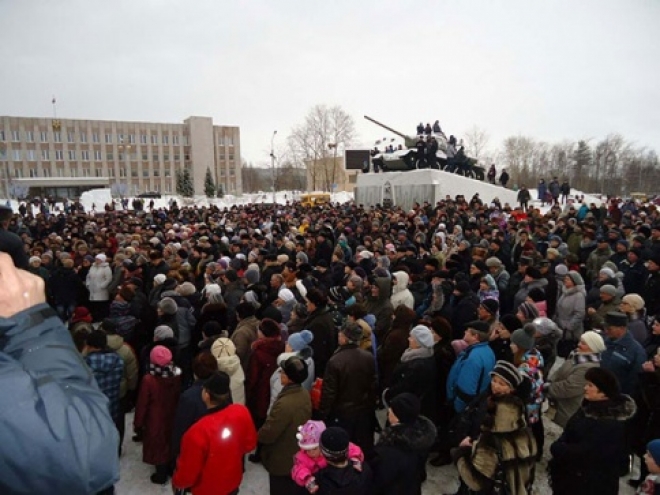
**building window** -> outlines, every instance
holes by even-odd
[[[109,161],[110,161],[114,160],[114,156],[112,152],[109,152],[106,154],[107,158],[105,158]]]
[[[0,130],[0,141],[5,141],[5,132],[4,130]]]
[[[171,183],[167,182],[165,185],[165,192],[167,193],[171,193],[171,189],[172,189]]]
[[[152,134],[151,137],[151,143],[154,144],[158,144],[158,136],[156,134]]]
[[[220,170],[220,175],[224,177],[226,175],[226,171],[223,169]]]
[[[235,176],[235,171],[234,169],[230,169],[229,171],[229,175],[232,177]]]
[[[159,160],[159,155],[157,154],[153,154],[153,162],[158,162]]]
[[[29,171],[29,177],[34,178],[38,177],[38,172],[36,168],[30,168]]]
[[[75,160],[76,158],[75,150],[69,150],[68,152],[69,160]]]
[[[84,161],[89,161],[89,151],[85,150],[81,152],[83,162]]]
[[[85,132],[81,132],[83,133],[80,133],[80,142],[83,143],[87,143],[87,136]]]
[[[234,160],[234,155],[230,154],[229,156],[229,160],[232,161]]]
[[[92,135],[92,142],[94,143],[98,143],[100,142],[99,135],[97,132],[94,132]]]
[[[61,141],[61,133],[59,132],[54,132],[53,135],[54,141],[58,143],[62,142]]]
[[[34,132],[32,131],[26,131],[26,140],[29,142],[34,142]]]
[[[42,149],[41,152],[41,157],[42,161],[49,161],[49,150],[47,149]]]
[[[14,171],[14,176],[17,178],[21,178],[23,177],[23,173],[21,168],[15,168]]]
[[[55,150],[55,159],[59,161],[65,160],[64,159],[64,154],[63,150]]]
[[[15,130],[13,131],[12,132],[12,141],[16,142],[20,141],[20,131],[16,130]]]
[[[140,136],[140,140],[141,144],[147,144],[147,135],[145,134],[141,134]]]
[[[142,161],[148,161],[148,153],[143,153],[142,156]]]
[[[174,160],[175,162],[179,162],[180,160],[180,156],[179,154],[175,154],[174,156]]]
[[[135,169],[131,169],[131,177],[135,178],[138,177],[138,171]]]
[[[164,154],[163,159],[163,160],[167,162],[168,160],[169,162],[169,154]]]
[[[6,161],[7,157],[7,155],[6,148],[2,147],[0,147],[0,161]]]
[[[173,137],[173,144],[175,145],[179,145],[179,136],[175,134]]]
[[[74,167],[70,169],[70,176],[73,177],[77,177],[77,169]]]
[[[128,136],[128,140],[129,144],[135,144],[135,135],[133,134],[129,134]]]
[[[48,141],[48,132],[46,131],[41,131],[40,134],[40,141],[44,143]]]
[[[171,177],[171,170],[169,169],[165,169],[164,172],[164,176],[167,177]]]
[[[124,140],[124,135],[122,134],[118,134],[117,137],[117,141],[119,144],[123,144]]]
[[[183,137],[183,144],[187,146],[189,143],[188,137],[189,136],[185,135]]]
[[[57,176],[60,177],[64,177],[64,168],[60,167],[58,167],[57,170]]]
[[[159,169],[155,169],[153,172],[153,176],[155,177],[159,177],[160,175],[160,171]]]
[[[67,140],[69,143],[73,143],[74,141],[74,133],[72,132],[68,132],[67,135]]]
[[[144,178],[148,178],[149,176],[149,170],[147,169],[143,169],[143,176]]]
[[[28,150],[27,151],[27,160],[30,161],[35,161],[35,150],[30,150],[32,149]]]
[[[51,171],[49,167],[44,167],[43,170],[43,176],[46,177],[51,177]]]
[[[95,150],[94,153],[94,160],[97,161],[101,161],[102,159],[102,152],[99,150]]]
[[[110,144],[112,143],[112,134],[105,134],[105,143]]]
[[[115,172],[114,167],[110,167],[108,170],[108,175],[111,177],[115,177]]]
[[[90,177],[91,172],[89,168],[83,168],[83,177]]]
[[[120,177],[126,177],[126,168],[124,167],[120,167]]]
[[[13,150],[13,161],[21,161],[21,150],[15,150],[17,149]]]
[[[162,137],[162,144],[169,144],[169,136],[165,134]]]

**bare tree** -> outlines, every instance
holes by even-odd
[[[331,190],[332,185],[343,179],[343,171],[339,165],[338,159],[355,138],[355,125],[353,119],[339,106],[328,107],[324,105],[316,105],[308,113],[305,118],[304,123],[294,128],[288,138],[289,148],[293,162],[303,162],[308,170],[308,188],[313,190],[322,189],[327,191]]]
[[[490,139],[489,133],[484,129],[476,125],[474,125],[464,133],[465,146],[468,154],[479,161],[487,150]]]

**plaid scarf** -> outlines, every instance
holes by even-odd
[[[600,353],[577,353],[576,351],[573,355],[573,361],[574,365],[587,363],[593,362],[591,363],[596,363],[600,362]]]
[[[167,378],[177,376],[176,369],[172,363],[164,367],[159,366],[152,363],[150,363],[149,368],[149,373],[154,376],[158,376]]]

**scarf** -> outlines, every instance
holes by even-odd
[[[596,363],[600,362],[600,353],[579,353],[575,352],[573,355],[573,361],[574,365],[588,363]]]
[[[422,348],[414,349],[409,348],[405,350],[401,358],[401,362],[406,362],[411,361],[417,359],[421,359],[431,357],[433,356],[433,349],[426,348]]]
[[[150,363],[149,368],[149,373],[154,376],[158,376],[166,378],[171,377],[177,376],[176,369],[172,363],[164,367],[159,366],[152,363]]]

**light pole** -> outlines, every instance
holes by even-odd
[[[333,181],[331,185],[330,184],[331,193],[334,192],[334,187],[333,187],[336,182],[336,176],[337,172],[336,167],[337,147],[337,143],[328,143],[328,148],[334,150],[333,159],[333,167],[331,176]]]
[[[270,154],[271,160],[272,184],[273,203],[276,204],[275,183],[275,166],[274,143],[274,139],[277,133],[277,130],[274,130],[271,139],[271,150]]]

